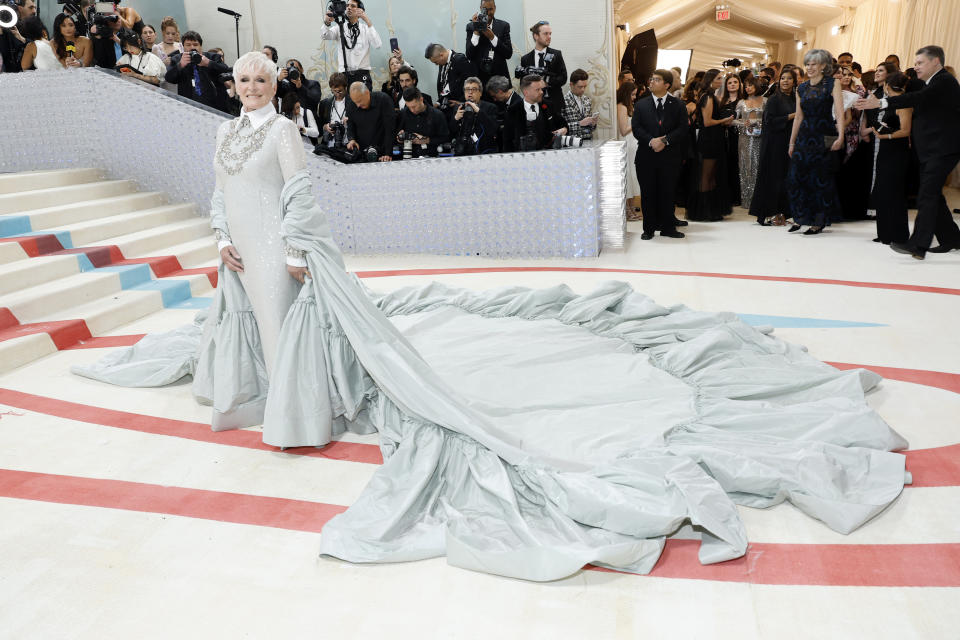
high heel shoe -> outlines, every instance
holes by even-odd
[[[824,227],[813,226],[804,231],[802,235],[816,235],[821,233]]]
[[[798,224],[794,224],[788,229],[788,233],[792,233],[800,230],[802,226]]]

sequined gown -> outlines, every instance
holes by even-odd
[[[738,143],[741,198],[741,206],[746,209],[750,209],[756,184],[759,165],[761,133],[761,123],[766,102],[765,98],[759,107],[748,107],[746,99],[737,104],[737,116],[739,136]]]
[[[798,88],[803,118],[795,143],[788,176],[788,190],[794,222],[801,225],[828,226],[832,218],[839,214],[839,205],[832,162],[824,140],[825,136],[837,136],[836,126],[832,113],[834,103],[832,93],[835,81],[833,77],[824,77],[818,85],[812,86],[809,81],[802,83]]]
[[[223,123],[218,131],[215,163],[217,192],[223,194],[223,216],[215,211],[211,221],[220,239],[229,238],[243,260],[244,270],[240,275],[240,280],[253,308],[259,331],[268,374],[272,371],[277,342],[284,319],[299,290],[299,285],[286,271],[287,248],[281,238],[280,194],[286,182],[306,167],[305,154],[299,131],[293,122],[276,114],[254,130],[244,118]]]

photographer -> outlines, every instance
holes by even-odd
[[[22,33],[24,21],[37,14],[37,5],[35,0],[0,0],[0,5],[9,6],[13,4],[17,12],[18,22],[12,27],[0,29],[0,58],[2,58],[4,72],[21,72],[21,61],[28,40]]]
[[[334,0],[324,18],[323,25],[319,28],[322,40],[333,40],[338,42],[339,71],[345,73],[351,83],[359,81],[367,85],[368,90],[372,91],[372,81],[370,71],[370,47],[379,48],[383,45],[380,37],[366,13],[361,0],[348,0],[343,11],[343,1]],[[333,25],[335,19],[337,24]]]
[[[495,76],[490,79],[486,86],[487,92],[493,99],[497,110],[497,118],[498,128],[497,137],[499,149],[501,152],[506,150],[505,145],[504,125],[507,111],[513,104],[523,101],[522,97],[514,89],[509,79],[505,76]]]
[[[322,125],[323,139],[321,144],[328,148],[345,147],[348,141],[346,133],[346,110],[350,101],[347,95],[348,80],[344,73],[337,72],[331,75],[328,84],[332,95],[322,100],[317,109],[317,122]]]
[[[319,130],[315,119],[312,112],[302,109],[299,97],[294,93],[290,93],[281,101],[281,114],[296,124],[301,135],[306,138],[315,145],[319,134]]]
[[[464,82],[465,103],[458,107],[451,120],[450,127],[451,136],[454,142],[454,155],[464,155],[495,153],[498,149],[498,136],[499,126],[496,106],[489,102],[482,100],[483,86],[479,78],[471,77]]]
[[[351,101],[346,107],[348,144],[347,149],[354,152],[359,151],[363,160],[386,162],[391,160],[394,138],[395,115],[392,101],[389,96],[381,92],[371,92],[363,82],[355,81],[350,86],[349,96]]]
[[[453,109],[464,100],[463,85],[466,78],[477,75],[473,65],[465,55],[448,49],[441,44],[431,43],[426,49],[424,57],[440,67],[437,79],[438,107],[445,112]]]
[[[166,74],[166,68],[162,61],[155,55],[143,49],[141,38],[134,31],[124,29],[118,35],[125,53],[117,62],[117,70],[124,74],[155,86],[159,86],[161,78]]]
[[[473,16],[466,29],[467,33],[465,54],[478,70],[478,76],[485,85],[493,75],[509,76],[507,61],[513,54],[509,23],[495,18],[496,8],[495,0],[482,0],[481,11]]]
[[[402,66],[397,74],[398,82],[402,92],[408,88],[418,88],[418,74],[414,68],[407,66]],[[431,106],[435,106],[430,95],[420,92],[425,103]],[[398,109],[402,110],[405,105],[402,93],[401,94],[398,104]]]
[[[281,69],[278,75],[278,97],[283,98],[292,92],[297,95],[303,108],[308,111],[315,113],[323,97],[322,88],[319,82],[305,78],[303,67],[299,60],[288,59],[285,68]]]
[[[123,27],[120,17],[114,13],[98,13],[93,16],[88,29],[93,46],[94,65],[102,68],[113,69],[123,54],[118,34]]]
[[[586,140],[592,139],[593,133],[599,119],[599,115],[592,112],[592,100],[586,93],[589,77],[583,69],[576,69],[570,76],[570,91],[565,94],[565,104],[563,113],[570,135]]]
[[[217,89],[214,83],[219,76],[230,72],[230,67],[222,63],[217,55],[214,60],[202,53],[202,37],[196,31],[188,31],[182,36],[183,53],[172,55],[164,80],[178,86],[178,95],[188,98],[213,108],[220,108]]]
[[[555,113],[562,113],[564,102],[562,90],[567,81],[567,72],[561,51],[550,47],[552,40],[552,29],[548,21],[538,21],[530,30],[533,35],[535,46],[533,50],[521,57],[520,66],[514,71],[517,78],[532,74],[541,76],[547,85],[544,95],[544,101],[552,106]]]
[[[553,137],[566,134],[567,130],[560,112],[553,110],[543,99],[545,83],[540,75],[530,74],[521,79],[520,90],[523,100],[515,103],[507,110],[504,128],[504,147],[506,151],[528,151],[553,148]]]
[[[439,110],[425,103],[419,90],[413,86],[404,90],[403,96],[406,106],[401,110],[398,120],[400,130],[397,135],[397,139],[402,142],[410,139],[413,144],[427,148],[417,155],[428,155],[435,158],[437,154],[436,147],[447,142],[450,138],[448,126],[445,118]]]

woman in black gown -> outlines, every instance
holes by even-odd
[[[777,87],[766,103],[763,117],[758,170],[755,190],[750,209],[750,215],[755,216],[759,224],[765,226],[772,224],[776,226],[784,226],[787,215],[790,215],[786,184],[790,158],[788,152],[789,140],[796,109],[796,97],[797,73],[793,68],[782,71]]]
[[[732,122],[723,126],[726,157],[726,167],[728,190],[731,206],[741,206],[741,187],[739,161],[739,132]],[[726,74],[719,104],[719,119],[726,120],[732,116],[736,121],[737,115],[737,106],[745,96],[739,76],[734,73]]]
[[[877,115],[877,126],[870,130],[877,140],[879,151],[877,157],[876,178],[873,189],[872,197],[877,213],[877,241],[887,245],[892,242],[907,243],[909,234],[905,175],[910,161],[910,139],[912,123],[912,108],[902,109],[880,109]],[[886,77],[885,92],[887,96],[903,95],[909,81],[906,74],[896,73]]]
[[[688,198],[686,219],[698,221],[718,221],[732,212],[726,168],[726,155],[724,126],[733,122],[735,116],[731,116],[726,119],[716,119],[719,115],[719,102],[715,91],[721,87],[722,79],[721,72],[715,68],[705,72],[701,85],[697,111],[697,145],[691,192]]]

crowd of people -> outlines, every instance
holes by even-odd
[[[477,13],[468,21],[462,53],[440,43],[428,44],[423,58],[438,68],[435,92],[418,87],[418,72],[392,39],[388,79],[375,91],[369,54],[384,45],[361,0],[349,0],[339,10],[331,3],[320,27],[319,39],[337,42],[338,70],[327,78],[328,95],[319,82],[306,78],[302,63],[291,57],[283,63],[275,46],[264,46],[262,52],[278,66],[278,86],[274,107],[297,124],[302,134],[321,152],[342,161],[387,161],[413,158],[536,150],[576,146],[593,137],[600,118],[586,92],[590,76],[580,68],[569,74],[561,51],[552,47],[552,29],[548,21],[539,21],[529,29],[536,46],[515,65],[516,90],[507,64],[513,56],[510,24],[496,17],[496,0],[483,0]],[[49,30],[36,13],[36,0],[11,0],[17,2],[21,22],[0,36],[0,55],[4,72],[95,66],[114,69],[143,82],[162,87],[211,108],[237,115],[241,108],[231,68],[224,64],[222,48],[205,48],[201,34],[190,29],[182,33],[174,18],[166,17],[158,28],[144,22],[135,9],[114,4],[114,14],[94,14],[92,0],[66,3]]]
[[[741,205],[764,226],[787,226],[788,232],[815,237],[835,221],[876,219],[876,241],[920,260],[927,254],[960,250],[960,232],[941,191],[960,159],[960,86],[940,47],[931,45],[917,51],[913,68],[902,69],[899,57],[893,53],[866,73],[847,51],[836,58],[822,48],[807,51],[802,66],[774,63],[756,73],[736,60],[727,61],[725,68],[697,72],[682,86],[679,69],[655,71],[647,81],[636,82],[629,70],[620,72],[617,91],[618,133],[627,143],[629,157],[635,160],[628,174],[629,215],[644,222],[641,239],[685,237],[676,227],[691,221],[720,221]],[[919,209],[912,234],[909,228],[908,208]],[[686,209],[686,221],[675,217],[676,206]]]

